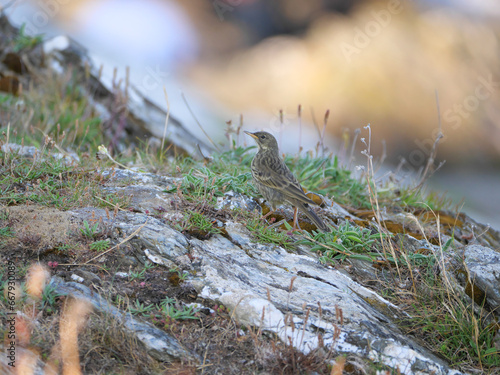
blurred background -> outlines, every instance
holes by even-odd
[[[500,229],[500,50],[500,3],[496,0],[422,0],[418,1],[398,0],[375,1],[363,0],[197,0],[185,1],[163,0],[26,0],[22,1],[0,1],[10,19],[17,25],[25,24],[28,34],[44,34],[48,37],[63,33],[68,34],[87,48],[96,64],[102,64],[106,74],[111,75],[115,66],[123,77],[128,66],[132,83],[159,105],[166,108],[164,87],[167,91],[172,115],[178,118],[194,133],[200,132],[183,100],[183,95],[202,124],[215,140],[224,142],[229,120],[234,128],[240,124],[241,114],[245,130],[265,129],[277,135],[283,151],[296,153],[301,145],[307,150],[315,147],[324,129],[324,144],[336,153],[347,155],[353,141],[355,129],[361,129],[354,154],[359,165],[366,162],[359,152],[365,148],[360,138],[368,139],[367,123],[371,126],[371,152],[376,159],[387,153],[386,169],[399,169],[411,178],[423,168],[438,132],[442,132],[435,165],[446,159],[445,165],[428,181],[433,188],[446,192],[457,203],[464,199],[464,210],[474,218]],[[328,109],[329,117],[324,128],[324,115]],[[238,142],[251,142],[241,137]],[[302,115],[298,119],[298,105]]]

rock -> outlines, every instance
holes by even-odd
[[[463,261],[468,273],[468,278],[467,283],[472,285],[478,289],[473,292],[483,294],[491,308],[495,311],[500,312],[500,253],[489,248],[479,245],[470,245],[465,247],[463,254]],[[470,297],[475,299],[477,295]]]
[[[255,209],[262,211],[260,205],[253,199],[242,194],[233,192],[234,191],[227,191],[222,197],[218,197],[216,207],[218,209],[227,208],[232,210],[236,208],[251,211]]]
[[[101,285],[101,281],[100,277],[93,273],[82,269],[77,269],[74,274],[75,276],[80,278],[81,280],[82,281],[74,280],[81,283],[83,283],[88,286],[93,285],[91,284]],[[73,275],[71,277],[73,280]]]
[[[369,289],[355,282],[343,272],[321,265],[316,257],[304,248],[301,254],[291,253],[276,245],[267,245],[254,242],[248,230],[240,223],[226,222],[225,226],[228,236],[216,235],[204,241],[194,238],[189,239],[159,219],[139,213],[121,212],[111,224],[128,235],[140,230],[130,242],[139,256],[141,254],[153,262],[173,269],[183,259],[183,268],[190,268],[194,271],[189,277],[189,281],[202,299],[224,304],[241,324],[258,327],[276,334],[286,343],[290,339],[299,350],[306,353],[318,347],[320,340],[326,346],[340,353],[359,355],[398,369],[404,374],[425,373],[452,374],[444,362],[402,333],[392,321],[406,315],[400,309]],[[140,207],[153,196],[161,200],[168,200],[171,194],[165,193],[163,187],[169,178],[159,180],[151,175],[128,171],[115,173],[113,178],[118,185],[122,180],[120,176],[134,182],[127,187],[136,198],[135,204]],[[237,194],[227,194],[225,198],[219,201],[220,207],[230,204],[236,207],[249,207],[245,197],[240,197],[244,202],[236,203],[239,198]],[[104,210],[94,209],[92,216],[104,218]],[[338,216],[352,217],[347,212],[337,211]],[[415,249],[423,247],[423,243],[414,243]],[[74,210],[73,214],[80,216],[83,210]],[[437,252],[438,248],[431,245],[430,252]],[[112,184],[108,183],[106,189],[113,189]],[[192,264],[185,265],[188,258]]]
[[[83,93],[98,113],[100,118],[105,122],[114,123],[116,115],[116,103],[120,101],[126,109],[123,118],[125,128],[121,130],[122,138],[119,144],[112,144],[122,150],[126,144],[135,143],[137,139],[148,139],[154,144],[160,143],[164,135],[165,121],[168,113],[149,100],[135,87],[127,84],[127,88],[121,86],[111,77],[103,77],[98,67],[94,66],[87,50],[75,41],[65,36],[57,36],[44,42],[42,47],[48,65],[54,71],[62,74],[66,71],[68,66],[72,66],[77,72],[83,73],[82,78],[86,80],[82,84]],[[173,114],[169,114],[168,130],[166,134],[165,149],[176,149],[177,154],[185,153],[200,158],[199,148],[205,155],[210,154],[212,148],[192,134],[177,120]],[[111,136],[112,143],[117,142]]]
[[[76,298],[82,298],[90,301],[96,310],[103,314],[108,314],[123,324],[124,328],[128,329],[138,340],[144,344],[149,354],[154,358],[160,361],[170,362],[176,360],[190,360],[196,362],[200,362],[200,358],[195,354],[191,353],[182,347],[176,339],[159,329],[148,323],[142,321],[122,312],[118,309],[110,304],[101,296],[93,292],[84,285],[72,282],[65,282],[60,278],[56,276],[51,279],[50,285],[54,287],[57,293],[64,295],[71,295]]]
[[[140,212],[120,211],[113,216],[104,209],[88,207],[65,212],[61,217],[61,227],[70,228],[70,223],[79,226],[84,220],[98,222],[113,236],[113,243],[125,241],[114,253],[132,249],[136,258],[142,263],[149,261],[166,267],[156,269],[158,280],[166,280],[166,273],[174,268],[183,273],[184,283],[192,299],[207,306],[222,304],[229,309],[230,316],[241,325],[255,327],[272,334],[306,354],[322,346],[337,353],[366,358],[398,370],[403,374],[460,374],[399,329],[395,321],[408,317],[407,313],[366,286],[384,279],[386,273],[366,262],[354,260],[350,262],[352,271],[345,267],[338,270],[320,263],[317,256],[304,244],[293,246],[293,250],[283,248],[278,245],[259,243],[243,223],[230,220],[218,222],[224,231],[201,240],[182,233],[172,227],[168,218],[179,214],[174,205],[166,205],[160,214],[148,214],[145,208],[154,206],[154,200],[167,202],[175,198],[175,194],[167,193],[166,186],[176,182],[172,178],[130,171],[107,170],[99,172],[109,177],[103,188],[107,193],[120,191],[126,184],[127,194],[134,195],[134,205]],[[451,246],[444,248],[406,234],[399,234],[395,244],[414,257],[436,257],[435,272],[446,272],[453,289],[463,297],[467,291],[467,281],[456,277],[456,259],[463,251],[465,264],[475,288],[482,290],[489,305],[494,308],[499,306],[499,253],[482,245],[469,245],[461,249],[459,241],[450,241]],[[143,343],[154,358],[163,361],[189,358],[196,362],[200,361],[198,355],[185,350],[176,340],[162,331],[119,310],[85,285],[53,277],[51,283],[59,293],[89,299],[97,310],[115,317]],[[250,198],[236,194],[228,194],[219,201],[221,208],[231,206],[243,209],[255,209]],[[68,271],[86,284],[99,283],[100,277],[81,268]],[[417,264],[412,268],[417,281],[421,266]],[[124,272],[116,274],[116,280],[131,275]],[[111,286],[107,282],[100,282],[103,290]],[[364,285],[353,280],[352,274],[356,275]],[[124,294],[138,293],[131,287]],[[106,253],[95,262],[105,262]],[[441,236],[444,243],[451,237]],[[20,206],[10,209],[13,214]],[[339,211],[338,216],[350,215]],[[29,217],[38,216],[34,210]]]

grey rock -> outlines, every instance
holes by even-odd
[[[300,351],[307,353],[317,348],[320,342],[335,352],[379,362],[406,374],[460,374],[398,329],[395,320],[404,317],[406,313],[367,287],[353,280],[352,274],[375,282],[382,274],[365,262],[351,261],[353,273],[322,265],[306,245],[296,245],[294,253],[274,245],[257,243],[243,223],[227,221],[222,223],[227,235],[215,235],[204,241],[188,237],[171,227],[169,220],[183,213],[176,210],[174,205],[165,204],[166,211],[154,216],[145,213],[159,201],[170,202],[176,195],[164,192],[168,185],[180,181],[171,178],[130,171],[103,171],[109,176],[104,189],[116,192],[121,189],[134,197],[134,206],[142,212],[120,212],[114,216],[102,209],[88,208],[69,211],[70,222],[79,225],[85,220],[97,220],[113,237],[115,243],[128,239],[116,252],[130,245],[140,262],[150,261],[171,268],[188,269],[186,284],[196,289],[200,301],[225,305],[240,324],[256,327],[275,334],[286,343],[291,342]],[[458,250],[460,243],[455,241],[447,250],[407,235],[400,235],[397,244],[410,254],[421,253],[436,257],[436,271],[446,272],[452,288],[461,295],[465,295],[463,281],[456,278],[456,258],[463,253],[465,264],[475,284],[485,291],[489,305],[499,307],[499,253],[486,246],[470,245],[463,250]],[[89,299],[98,310],[115,316],[146,345],[151,355],[162,361],[178,358],[200,358],[181,347],[176,340],[154,327],[118,310],[86,286],[75,282],[65,282],[55,276],[52,280],[58,292]],[[241,209],[254,209],[254,199],[228,192],[219,202],[219,207],[237,207]],[[91,275],[74,271],[76,275],[89,280],[96,279]],[[334,215],[348,217],[346,213],[339,210]]]
[[[471,283],[485,293],[487,301],[491,308],[496,311],[500,311],[500,252],[494,250],[480,245],[470,245],[465,248],[463,253],[465,266],[469,272]]]
[[[108,314],[118,321],[123,324],[124,328],[130,331],[145,346],[148,353],[155,359],[168,362],[176,360],[183,360],[188,359],[196,362],[200,362],[200,358],[195,354],[188,351],[174,338],[163,331],[146,322],[143,322],[129,314],[124,313],[115,307],[108,303],[106,299],[95,293],[85,286],[81,284],[73,282],[64,282],[61,278],[54,276],[49,283],[55,288],[56,292],[62,295],[71,295],[76,298],[81,298],[89,301],[97,311],[104,314]]]
[[[249,232],[242,223],[226,222],[225,226],[228,236],[216,235],[204,241],[193,238],[189,240],[181,233],[175,230],[161,220],[139,213],[121,213],[112,224],[128,235],[145,225],[131,242],[136,250],[151,261],[169,267],[177,266],[194,270],[189,275],[189,282],[197,291],[202,299],[224,304],[241,324],[259,327],[264,330],[273,332],[286,342],[290,339],[297,348],[305,353],[317,348],[319,342],[318,331],[322,334],[321,340],[328,347],[340,353],[353,354],[384,363],[394,368],[398,367],[403,374],[431,373],[440,374],[459,374],[449,369],[445,363],[408,337],[404,336],[392,321],[406,314],[400,309],[369,289],[353,281],[350,276],[334,269],[320,264],[316,256],[304,246],[297,246],[299,254],[291,253],[276,245],[269,245],[254,242]],[[132,195],[137,188],[138,206],[144,204],[141,199],[149,200],[155,193],[168,200],[170,196],[163,192],[163,186],[152,182],[155,178],[127,171],[127,178],[135,184],[146,183],[141,187],[128,186]],[[251,209],[249,198],[230,193],[219,200],[219,207],[235,207]],[[352,217],[343,211],[334,209],[335,216]],[[176,210],[165,212],[164,217],[176,214]],[[438,248],[431,245],[429,249],[432,253],[438,252]],[[365,273],[374,272],[363,265],[356,266],[365,268]],[[422,247],[423,243],[414,243],[415,248]]]
[[[205,156],[211,153],[212,147],[199,139],[185,128],[181,122],[177,120],[173,114],[169,114],[169,120],[166,135],[164,132],[167,112],[149,100],[133,85],[129,85],[126,96],[120,92],[116,80],[112,77],[102,75],[98,67],[94,66],[85,48],[77,42],[66,36],[57,36],[44,42],[45,59],[47,64],[56,72],[62,73],[66,71],[66,66],[72,66],[76,71],[87,72],[82,94],[86,95],[87,99],[103,121],[112,123],[116,116],[116,103],[120,101],[126,109],[123,116],[124,124],[122,142],[115,145],[120,149],[124,149],[126,143],[135,143],[139,139],[149,139],[152,145],[160,144],[165,134],[166,138],[165,148],[175,149],[177,154],[188,154],[195,157],[200,157],[199,148]]]
[[[16,144],[8,143],[10,144],[5,144],[1,146],[1,151],[7,153],[13,153],[25,158],[29,158],[32,159],[36,158],[37,154],[39,154],[39,150],[36,147],[32,146],[23,146]]]
[[[222,197],[218,197],[216,207],[218,209],[227,208],[232,210],[237,208],[244,210],[251,211],[255,209],[262,213],[261,206],[252,198],[236,192],[232,191],[227,191]]]
[[[6,153],[14,153],[19,156],[26,158],[38,160],[40,156],[40,151],[36,147],[32,146],[23,146],[16,144],[9,143],[2,145],[1,150]],[[63,159],[65,163],[70,164],[73,162],[77,162],[80,160],[78,156],[75,152],[70,151],[70,152],[61,153],[63,152],[55,153],[51,153],[50,156],[54,159],[58,160]]]

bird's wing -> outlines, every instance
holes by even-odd
[[[305,195],[300,184],[292,173],[288,168],[285,163],[281,161],[281,162],[277,167],[272,169],[267,165],[259,164],[259,170],[253,170],[259,177],[259,183],[268,187],[282,191],[284,195],[289,198],[297,200],[301,202],[314,205],[315,203]],[[275,171],[276,168],[279,172]]]

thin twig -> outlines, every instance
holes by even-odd
[[[299,156],[302,150],[302,119],[301,117],[302,113],[302,109],[300,103],[298,106],[298,115],[299,133]]]
[[[181,96],[190,113],[200,128],[207,138],[212,144],[216,149],[219,153],[220,151],[220,149],[207,133],[204,129],[201,124],[196,117],[194,113],[188,103],[183,93],[182,92]]]
[[[280,109],[279,112],[280,127],[279,136],[279,147],[281,150],[283,146],[282,143],[282,136],[284,128],[283,110],[284,109]]]
[[[118,247],[123,244],[127,242],[132,238],[138,233],[142,230],[143,227],[147,224],[148,220],[148,219],[145,220],[147,221],[136,230],[126,238],[116,245],[104,252],[98,255],[84,263],[85,264],[87,264],[92,261],[102,256]]]
[[[204,161],[207,162],[207,163],[211,161],[211,158],[207,156],[204,155],[202,150],[199,144],[197,144],[197,148]]]
[[[429,171],[431,167],[434,163],[437,152],[437,146],[441,138],[443,138],[443,133],[439,132],[435,140],[430,154],[425,168],[421,176],[422,176],[420,181],[417,185],[415,189],[418,191],[420,190],[427,179],[440,168],[444,165],[445,161],[440,162],[440,163],[436,169],[431,173],[429,173]]]
[[[354,161],[354,152],[357,139],[361,131],[361,129],[357,128],[354,132],[354,136],[350,152],[348,164],[348,169],[351,170],[353,159]]]
[[[161,151],[162,157],[163,155],[164,145],[167,131],[170,113],[170,106],[167,92],[165,86],[163,88],[166,102],[167,104],[167,112],[165,121],[164,130],[162,138]]]
[[[436,103],[438,115],[438,127],[439,131],[437,135],[432,148],[425,168],[421,176],[422,176],[420,181],[416,188],[417,191],[420,190],[424,183],[432,174],[428,174],[431,167],[434,163],[437,152],[437,146],[440,140],[443,136],[441,122],[440,105],[438,93],[436,89],[435,93],[436,99]],[[437,169],[433,173],[442,166],[445,162],[441,162]]]
[[[324,138],[327,124],[330,112],[330,111],[328,108],[325,113],[324,118],[323,128],[320,134],[320,139],[322,151],[322,155],[324,156],[325,151]]]
[[[98,199],[112,206],[117,209],[123,211],[127,211],[128,213],[128,210],[122,208],[117,205],[114,204],[98,196],[94,196]]]

